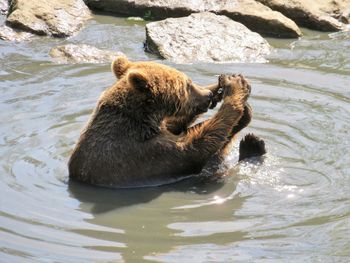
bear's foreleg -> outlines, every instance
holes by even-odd
[[[250,90],[247,85],[244,85],[245,79],[241,76],[227,76],[221,75],[219,78],[220,86],[224,89],[223,94],[224,101],[221,107],[214,117],[188,129],[187,133],[179,142],[192,158],[191,159],[196,160],[200,165],[204,165],[207,161],[219,151],[231,140],[233,128],[238,125],[239,121],[243,115],[245,104],[250,92]]]
[[[244,112],[243,115],[236,126],[232,128],[232,137],[233,137],[237,134],[243,129],[248,126],[251,121],[253,113],[252,110],[251,106],[247,103],[246,103],[244,108]]]
[[[194,113],[188,114],[185,116],[175,116],[169,117],[165,119],[165,125],[167,129],[167,130],[176,135],[178,135],[182,133],[183,132],[187,131],[188,127],[193,124],[196,120],[201,114],[195,114],[196,111],[194,109]],[[217,104],[217,103],[221,101],[223,97],[223,88],[221,88],[219,84],[213,84],[206,87],[204,88],[210,90],[213,94],[212,102],[208,105],[208,109],[214,109]]]
[[[172,133],[173,134],[178,135],[182,133],[183,132],[187,131],[188,127],[197,119],[197,115],[193,114],[190,114],[190,115],[178,117],[169,117],[165,119],[165,123],[166,129]]]

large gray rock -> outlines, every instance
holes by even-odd
[[[8,0],[0,0],[0,14],[7,14],[8,8],[9,7],[8,4]]]
[[[299,28],[295,23],[295,22],[278,12],[272,10],[268,7],[260,3],[253,0],[238,0],[234,1],[229,1],[225,4],[222,4],[221,8],[214,13],[228,16],[230,18],[243,24],[253,31],[255,31],[265,35],[287,38],[292,38],[301,36],[301,32]]]
[[[320,8],[321,12],[324,12],[330,15],[338,20],[343,23],[348,24],[350,23],[350,1],[348,0],[326,0],[322,1],[323,5]]]
[[[257,0],[260,2],[268,6],[274,10],[276,10],[282,13],[286,16],[294,20],[298,25],[321,31],[336,31],[341,30],[344,26],[344,22],[349,24],[350,6],[350,0],[321,0],[323,1],[315,0]]]
[[[12,27],[20,29],[40,35],[51,35],[57,37],[64,37],[71,36],[82,28],[86,20],[90,18],[90,11],[82,0],[12,0],[6,23]]]
[[[58,63],[108,63],[112,62],[115,57],[118,56],[123,55],[123,53],[97,49],[96,47],[91,46],[83,44],[76,45],[74,44],[68,44],[66,45],[58,46],[51,49],[50,54],[54,61]]]
[[[90,8],[103,11],[106,11],[118,14],[130,15],[134,15],[151,19],[162,19],[172,17],[176,17],[187,16],[195,12],[201,12],[211,10],[215,10],[219,9],[223,2],[227,2],[227,0],[193,0],[189,1],[179,0],[84,0]]]
[[[270,47],[266,40],[256,33],[250,31],[247,27],[224,16],[219,16],[209,12],[191,14],[190,16],[181,18],[171,18],[156,22],[146,24],[146,49],[151,52],[157,54],[161,57],[177,63],[208,62],[266,62],[265,57],[270,51]]]
[[[0,27],[0,39],[8,41],[19,42],[23,41],[28,40],[32,37],[33,37],[33,34],[27,32],[17,31],[5,25],[1,26]]]
[[[94,9],[125,15],[140,16],[149,19],[163,19],[171,17],[180,17],[187,16],[193,13],[209,11],[218,14],[222,14],[227,16],[238,22],[242,23],[252,30],[267,35],[281,37],[297,37],[301,35],[301,31],[294,22],[280,13],[273,10],[254,0],[194,0],[190,1],[176,0],[86,0],[88,6]]]

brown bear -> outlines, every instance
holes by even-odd
[[[199,173],[212,157],[221,155],[236,133],[248,125],[251,119],[251,109],[246,102],[250,93],[250,86],[244,78],[240,75],[229,76],[221,75],[217,84],[202,88],[195,84],[184,74],[170,67],[152,62],[131,62],[125,57],[118,57],[112,64],[112,70],[118,79],[115,84],[103,92],[89,121],[82,133],[69,160],[69,178],[95,185],[115,187],[134,187],[158,185],[178,180],[189,175]],[[263,141],[250,134],[241,143],[242,149],[240,159],[265,153]],[[191,127],[190,126],[200,114],[215,106],[221,99],[223,102],[219,110],[212,118]]]

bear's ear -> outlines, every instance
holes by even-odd
[[[149,89],[148,80],[147,75],[143,72],[139,70],[132,71],[128,73],[128,80],[131,85],[135,88],[141,91],[148,91]]]
[[[129,67],[130,67],[131,63],[126,56],[119,56],[112,62],[111,69],[112,71],[118,79],[121,78],[122,74],[123,76]]]

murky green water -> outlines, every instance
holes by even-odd
[[[157,58],[143,52],[144,25],[116,17],[96,16],[89,26],[78,35],[67,40],[54,40],[46,38],[19,44],[0,42],[0,220],[0,262],[140,262],[144,261],[183,262],[350,262],[350,33],[329,34],[305,31],[305,37],[298,41],[268,39],[275,48],[268,64],[223,64],[173,65],[203,85],[215,82],[219,73],[243,73],[251,80],[253,91],[250,101],[255,112],[254,120],[244,133],[253,132],[262,136],[266,141],[269,153],[263,165],[237,165],[237,144],[226,161],[231,167],[226,173],[225,181],[207,182],[192,180],[163,187],[121,191],[97,188],[68,183],[66,163],[70,152],[100,93],[115,80],[107,65],[54,65],[47,54],[52,46],[69,42],[92,44],[100,48],[120,50],[134,60],[153,60]]]

